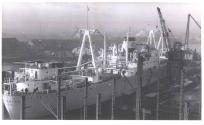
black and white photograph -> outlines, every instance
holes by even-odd
[[[1,81],[2,113],[2,120],[136,120],[193,120],[200,121],[202,116],[201,89],[201,27],[201,8],[197,3],[153,2],[61,2],[4,2],[2,5],[2,57]]]

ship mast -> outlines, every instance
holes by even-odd
[[[106,37],[106,33],[104,31],[104,52],[103,56],[104,60],[103,58],[104,62],[103,64],[105,65],[103,65],[105,69],[106,68],[107,58],[107,48]]]
[[[83,55],[85,43],[87,38],[88,38],[88,40],[90,47],[92,60],[92,64],[95,70],[95,73],[97,73],[96,68],[95,57],[93,47],[91,38],[90,34],[91,32],[95,32],[95,29],[89,29],[88,22],[88,15],[89,9],[87,5],[86,18],[86,29],[82,29],[80,30],[84,32],[84,33],[81,46],[79,55],[77,65],[77,70],[80,70],[81,63]]]
[[[128,47],[129,37],[129,33],[127,33],[126,40],[126,66],[128,63]]]
[[[87,9],[86,13],[87,11],[86,16],[86,29],[88,30],[89,29],[88,24],[88,13],[89,9],[87,5]]]

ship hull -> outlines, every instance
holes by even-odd
[[[57,94],[53,92],[54,93],[42,93],[28,94],[24,94],[25,96],[25,119],[34,119],[39,118],[50,115],[51,114],[56,115],[57,113]],[[108,80],[110,81],[98,82],[100,83],[95,83],[88,87],[88,90],[87,105],[92,105],[96,103],[96,97],[99,92],[102,96],[101,101],[104,102],[102,101],[110,100],[112,95],[112,86],[113,80]],[[76,88],[68,90],[62,91],[61,95],[66,97],[67,102],[66,105],[66,110],[68,111],[81,108],[83,107],[84,91],[85,91],[83,87],[81,88]],[[122,77],[116,80],[115,96],[118,97],[124,94],[130,94],[135,92],[137,84],[137,76],[133,76],[129,77]],[[3,101],[11,119],[20,119],[21,107],[21,99],[22,95],[10,95],[4,94],[3,97]],[[158,69],[154,68],[150,68],[152,69],[145,70],[143,73],[143,87],[151,84],[156,82],[158,77]],[[166,67],[164,66],[159,69],[161,75],[159,75],[160,78],[165,77],[166,77]]]

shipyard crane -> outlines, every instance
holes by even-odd
[[[187,19],[187,25],[186,29],[185,42],[184,46],[186,50],[188,48],[189,40],[189,33],[190,23],[190,19],[192,19],[197,26],[201,29],[201,26],[195,19],[191,14],[188,14]]]
[[[154,48],[158,49],[156,43],[155,39],[155,35],[154,30],[150,30],[149,33],[147,40],[147,43],[146,44],[150,46],[152,45],[152,41],[153,43]]]
[[[157,9],[160,21],[161,29],[162,33],[162,37],[164,41],[165,45],[167,49],[167,52],[171,47],[169,37],[169,31],[167,29],[164,18],[163,17],[161,11],[159,7],[157,7]]]

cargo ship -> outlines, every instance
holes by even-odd
[[[150,45],[153,43],[144,41],[138,42],[136,36],[131,36],[128,32],[121,43],[107,47],[105,36],[104,34],[104,46],[98,56],[95,55],[91,34],[98,30],[92,30],[87,27],[79,32],[83,32],[83,36],[78,58],[77,65],[73,67],[67,67],[61,62],[49,62],[35,61],[25,62],[23,67],[13,73],[13,78],[3,82],[3,103],[11,119],[20,119],[21,107],[21,100],[23,95],[25,98],[25,119],[34,119],[43,117],[51,114],[56,117],[57,111],[58,93],[60,90],[61,96],[65,96],[67,101],[66,105],[65,112],[84,107],[83,106],[84,102],[85,81],[88,80],[87,96],[86,94],[87,102],[86,100],[87,105],[94,105],[96,102],[96,95],[101,94],[101,101],[103,102],[111,99],[114,78],[116,80],[115,91],[115,96],[118,97],[125,94],[130,94],[135,93],[138,82],[138,59],[139,55],[142,56],[143,67],[142,80],[143,78],[142,87],[150,85],[158,80],[158,72],[160,72],[159,78],[166,77],[166,73],[167,59],[165,55],[166,51],[163,49],[159,49],[158,45]],[[88,39],[91,58],[88,62],[83,62],[83,56],[87,39]],[[163,43],[161,38],[158,44]],[[60,77],[60,87],[58,86]],[[150,32],[150,34],[154,32]]]
[[[165,77],[165,67],[167,63],[167,59],[160,55],[160,51],[154,48],[144,42],[142,43],[137,43],[136,37],[130,37],[127,35],[122,43],[117,45],[115,44],[107,48],[104,41],[104,47],[103,51],[100,56],[96,58],[93,52],[93,48],[90,40],[91,61],[81,64],[83,56],[84,42],[85,40],[82,40],[82,44],[80,50],[77,66],[75,67],[64,67],[62,62],[50,62],[32,61],[24,63],[25,67],[21,68],[17,71],[14,72],[14,76],[13,80],[7,80],[7,82],[3,83],[3,102],[8,112],[11,119],[19,119],[21,110],[21,98],[24,94],[26,102],[25,101],[26,108],[25,112],[26,116],[26,119],[39,118],[50,114],[50,113],[56,116],[57,110],[57,101],[58,79],[59,73],[62,74],[60,90],[61,90],[61,96],[65,96],[67,99],[66,110],[72,110],[84,107],[83,106],[84,92],[85,82],[85,78],[87,78],[89,84],[88,88],[87,105],[92,105],[96,103],[96,95],[100,93],[102,96],[102,101],[105,101],[111,99],[113,80],[116,76],[116,97],[120,96],[124,94],[130,94],[136,91],[137,82],[137,74],[138,58],[138,54],[141,53],[143,58],[143,82],[142,86],[146,86],[153,83],[157,80],[157,75],[158,71],[163,72],[161,77]],[[85,30],[89,33],[86,34],[89,38],[90,36],[89,31]],[[84,35],[84,39],[87,37]]]

